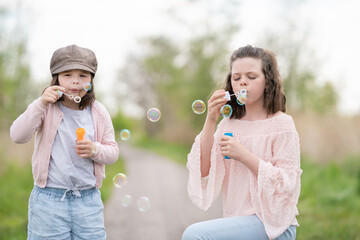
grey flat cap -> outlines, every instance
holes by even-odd
[[[71,70],[77,69],[81,70],[85,70],[95,74],[97,70],[97,65],[98,65],[96,57],[93,51],[89,50],[90,49],[80,47],[76,45],[70,45],[65,47],[57,49],[54,53],[51,59],[50,64],[50,70],[52,75]]]

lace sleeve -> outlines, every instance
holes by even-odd
[[[194,202],[195,205],[204,210],[207,210],[216,199],[219,195],[222,185],[225,173],[225,169],[223,157],[220,152],[218,144],[217,145],[218,140],[216,132],[215,134],[214,141],[211,152],[211,164],[209,174],[207,177],[201,178],[200,163],[200,156],[201,152],[200,148],[200,144],[201,132],[196,138],[188,157],[187,167],[189,171],[188,191],[190,199]]]
[[[275,238],[289,227],[298,213],[296,206],[299,198],[300,190],[300,176],[302,172],[300,168],[300,151],[298,134],[293,131],[286,131],[281,134],[277,135],[273,142],[272,147],[273,156],[271,161],[260,160],[259,165],[259,171],[257,181],[257,187],[253,188],[257,191],[252,193],[254,198],[258,199],[256,208],[259,216],[264,223],[266,230],[270,238]]]

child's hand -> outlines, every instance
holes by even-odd
[[[232,159],[235,160],[240,161],[241,158],[246,152],[247,151],[244,146],[240,143],[233,137],[224,135],[224,136],[221,137],[221,141],[219,143],[221,151],[221,153],[223,156],[227,156]]]
[[[47,106],[51,103],[55,103],[60,97],[59,92],[58,94],[57,90],[65,92],[65,88],[55,85],[47,88],[46,89],[42,95],[41,98],[42,103],[46,106]]]
[[[239,142],[233,137],[225,135],[221,137],[221,140],[219,144],[221,149],[221,153],[223,156],[227,156],[232,159],[241,162],[248,167],[251,172],[256,176],[258,176],[259,162],[259,158],[247,149]]]
[[[84,140],[82,140],[76,141],[76,152],[80,157],[85,158],[89,158],[93,156],[94,154],[93,149],[95,145],[91,140],[84,138]]]
[[[228,100],[224,99],[225,94],[225,90],[221,90],[223,89],[219,90],[216,90],[212,95],[208,101],[208,107],[207,118],[213,122],[216,122],[218,119],[220,115],[220,113],[221,107],[225,105],[227,101]]]

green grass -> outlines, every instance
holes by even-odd
[[[33,179],[30,165],[20,166],[13,163],[11,165],[1,162],[1,167],[8,170],[3,172],[0,178],[0,239],[19,240],[26,239],[28,206],[28,201],[33,185]]]
[[[325,166],[312,163],[309,159],[303,158],[302,165],[303,172],[302,177],[302,187],[298,207],[300,213],[298,220],[301,226],[298,229],[298,239],[360,239],[360,234],[358,229],[360,229],[360,157],[353,156],[348,158],[343,164],[332,162]]]
[[[0,177],[0,239],[13,240],[21,240],[26,239],[27,235],[28,207],[28,200],[33,187],[33,180],[31,166],[30,164],[23,166],[18,165],[14,163],[3,162],[0,162],[2,170]],[[124,172],[124,161],[120,158],[115,164],[106,166],[106,178],[104,179],[102,189],[101,187],[102,198],[105,204],[111,194],[112,186],[112,177],[119,172]]]
[[[301,193],[298,205],[300,215],[297,218],[300,226],[297,230],[297,239],[320,239],[333,240],[343,239],[360,240],[360,202],[360,155],[349,156],[342,164],[334,162],[325,165],[315,164],[314,161],[307,157],[302,157],[301,167],[303,171],[301,178]],[[149,149],[159,154],[170,158],[185,166],[187,155],[190,150],[190,146],[180,145],[164,142],[143,137],[135,142],[137,146]]]
[[[120,172],[122,173],[126,173],[125,168],[124,160],[121,158],[119,158],[117,162],[115,164],[111,165],[106,165],[106,177],[103,181],[103,184],[100,190],[101,190],[102,199],[105,204],[106,202],[111,195],[111,192],[113,188],[113,184],[112,180],[115,175]]]

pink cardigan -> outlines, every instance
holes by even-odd
[[[214,136],[214,141],[211,152],[211,165],[208,177],[201,178],[200,167],[200,139],[201,133],[197,136],[188,157],[187,167],[189,171],[188,191],[191,200],[201,209],[207,210],[222,190],[223,206],[223,213],[224,217],[251,215],[256,214],[264,224],[267,234],[270,239],[276,238],[291,225],[299,226],[295,216],[298,215],[297,204],[300,192],[300,176],[302,172],[300,168],[300,151],[298,134],[291,116],[282,113],[270,119],[254,121],[238,120],[225,118],[219,124]],[[225,159],[221,154],[219,143],[221,136],[230,131],[236,139],[260,159],[257,177],[243,163],[230,159]]]
[[[16,143],[25,143],[29,141],[35,133],[34,152],[32,158],[32,169],[34,181],[37,186],[44,188],[47,182],[51,151],[57,130],[63,117],[63,112],[59,109],[58,104],[51,104],[47,107],[43,104],[39,98],[32,102],[24,113],[19,116],[13,123],[10,129],[10,138]],[[104,164],[113,164],[118,159],[119,151],[118,146],[115,140],[115,133],[109,113],[103,105],[97,101],[92,104],[91,109],[95,135],[94,138],[97,143],[97,152],[93,158],[91,158],[94,162],[94,172],[96,179],[96,187],[100,188],[105,177],[105,168]]]

